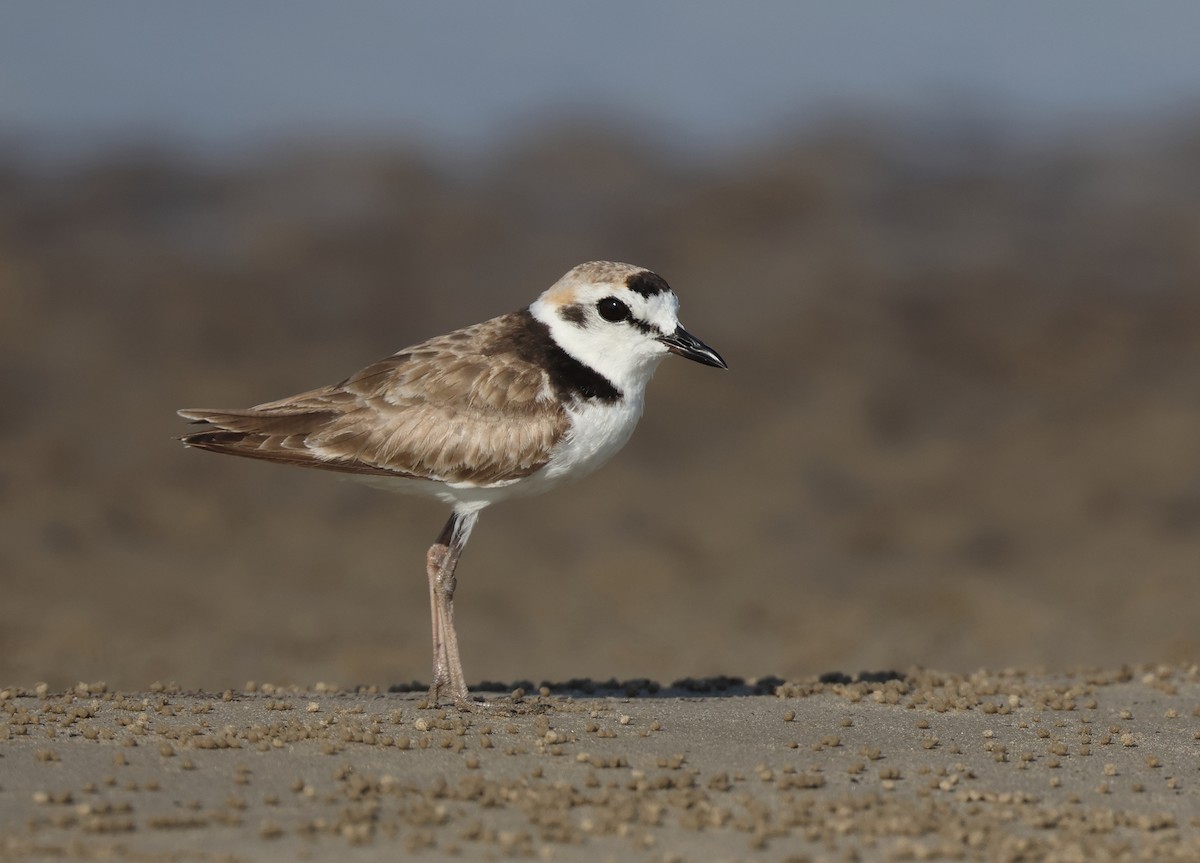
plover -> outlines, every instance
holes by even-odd
[[[462,707],[470,704],[456,637],[453,603],[456,565],[483,508],[513,496],[540,492],[600,467],[627,442],[642,412],[645,389],[658,364],[669,352],[717,368],[728,368],[720,355],[679,325],[677,297],[664,279],[647,269],[623,263],[591,262],[574,267],[526,308],[422,342],[364,368],[339,383],[243,410],[183,409],[178,414],[204,428],[180,438],[186,446],[257,459],[342,472],[385,488],[435,497],[452,507],[452,514],[425,558],[431,603],[434,659],[430,701],[435,706],[445,694]]]

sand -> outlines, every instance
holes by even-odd
[[[136,694],[84,683],[66,692],[13,687],[0,691],[0,859],[243,860],[537,859],[542,860],[858,860],[1075,861],[1200,859],[1200,668],[1161,666],[1047,675],[1008,672],[959,676],[916,670],[855,680],[839,675],[797,681],[710,679],[662,687],[643,681],[606,685],[580,681],[530,692],[482,693],[487,702],[472,712],[428,707],[421,693],[250,685],[244,690],[201,694],[159,684]]]

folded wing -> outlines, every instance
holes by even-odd
[[[501,334],[515,323],[505,316],[422,343],[369,366],[339,384],[241,410],[184,409],[178,414],[204,427],[180,439],[189,446],[234,455],[350,473],[425,479],[482,486],[501,485],[526,477],[543,466],[568,427],[568,418],[552,391],[544,368],[495,347],[506,343]]]

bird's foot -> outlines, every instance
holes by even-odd
[[[450,681],[439,681],[435,680],[428,692],[424,708],[435,709],[447,702],[451,703],[457,709],[464,712],[469,712],[487,704],[484,700],[471,696],[468,690],[464,687],[456,689],[450,685]]]
[[[482,714],[508,717],[514,714],[513,705],[506,699],[486,699],[481,697],[469,695],[460,699],[455,699],[455,707],[461,712]]]
[[[448,684],[436,684],[430,687],[425,701],[419,706],[424,709],[437,709],[441,707],[450,706],[463,713],[479,713],[502,716],[511,716],[514,712],[514,705],[507,698],[491,699],[472,695],[465,689],[459,692],[451,692]]]

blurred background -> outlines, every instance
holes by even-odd
[[[630,446],[601,472],[549,495],[487,510],[459,570],[458,624],[469,680],[801,674],[887,668],[1066,667],[1200,659],[1200,57],[1200,6],[1190,3],[802,3],[568,2],[85,4],[17,0],[0,9],[0,683],[237,686],[248,680],[390,684],[429,677],[429,624],[423,556],[448,514],[436,503],[386,494],[324,475],[183,450],[177,407],[242,407],[334,381],[406,344],[522,306],[578,261],[624,259],[660,271],[681,294],[684,325],[725,354],[730,372],[666,361],[651,386],[646,415]]]

